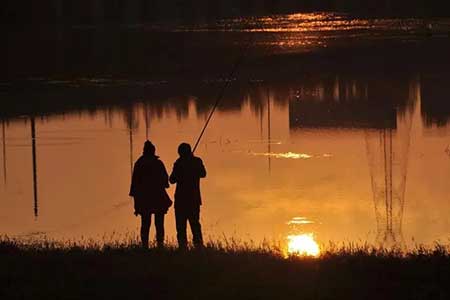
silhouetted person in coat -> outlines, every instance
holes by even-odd
[[[143,155],[136,161],[134,166],[130,191],[129,195],[134,197],[134,215],[141,215],[141,240],[144,248],[148,248],[150,224],[151,224],[151,215],[154,214],[156,231],[156,238],[158,246],[163,246],[164,242],[164,217],[172,203],[166,191],[169,186],[168,179],[168,175],[165,167],[163,163],[155,153],[155,147],[149,140],[144,143]]]
[[[172,172],[169,179],[172,184],[176,183],[175,200],[175,209],[177,236],[178,243],[180,248],[186,248],[187,244],[187,237],[186,233],[187,221],[189,222],[193,236],[193,242],[196,247],[203,247],[203,241],[200,220],[200,207],[202,203],[200,191],[200,178],[206,177],[206,171],[201,159],[193,155],[190,145],[186,143],[181,143],[178,148],[179,157],[174,164]]]

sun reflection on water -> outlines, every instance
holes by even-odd
[[[316,242],[312,233],[305,233],[303,234],[295,235],[291,235],[287,236],[288,242],[287,254],[290,256],[294,255],[295,256],[311,256],[315,257],[319,256],[320,252],[320,248],[317,242]]]
[[[318,223],[306,217],[301,216],[297,216],[286,222],[289,227],[289,232],[287,235],[287,239],[286,256],[307,256],[316,257],[320,255],[320,249],[319,244],[315,241],[314,233],[316,232]]]

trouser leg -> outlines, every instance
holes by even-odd
[[[186,248],[187,244],[187,236],[186,232],[187,222],[187,217],[185,212],[179,209],[175,209],[176,224],[177,236],[178,244],[180,248]]]
[[[143,213],[142,215],[141,213],[141,240],[143,248],[148,248],[149,236],[150,225],[151,219],[151,214],[147,213]]]
[[[203,240],[200,221],[200,208],[196,209],[198,208],[192,210],[189,214],[189,222],[191,229],[193,237],[193,242],[195,247],[202,247],[203,245]]]
[[[163,246],[164,244],[165,231],[164,230],[164,217],[165,217],[164,213],[156,213],[155,216],[156,237],[156,239],[158,246]]]

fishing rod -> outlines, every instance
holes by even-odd
[[[227,88],[231,83],[233,78],[236,74],[239,68],[247,54],[250,47],[254,42],[254,34],[249,40],[242,48],[241,55],[237,59],[234,64],[227,78],[225,78],[225,82],[219,92],[213,107],[209,114],[204,126],[198,138],[192,151],[194,153],[198,146],[203,136],[216,109],[222,100],[225,92]],[[118,203],[111,209],[106,211],[106,213],[110,213],[117,209],[121,209],[127,206],[129,202],[129,200]]]
[[[228,77],[225,78],[225,82],[220,89],[213,107],[206,121],[204,126],[201,131],[192,151],[194,153],[198,146],[203,136],[216,109],[222,100],[225,92],[227,88],[231,83],[239,68],[247,54],[250,47],[254,41],[254,34],[249,40],[249,41],[246,45],[241,52],[241,55],[237,59],[234,64],[230,72]]]

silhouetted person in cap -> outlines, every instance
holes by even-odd
[[[154,214],[156,231],[156,238],[158,246],[163,246],[164,242],[164,217],[172,203],[166,191],[169,186],[168,179],[168,175],[165,167],[163,163],[155,153],[155,147],[149,140],[144,143],[143,155],[136,161],[134,166],[130,191],[129,195],[134,197],[134,215],[141,215],[141,240],[144,248],[148,248],[150,224],[151,224],[151,215]]]
[[[177,236],[178,243],[180,248],[186,248],[187,244],[187,237],[186,232],[187,222],[189,222],[193,236],[193,242],[195,247],[203,247],[203,241],[200,220],[200,207],[202,203],[200,189],[200,178],[206,177],[206,171],[201,159],[193,155],[190,145],[186,143],[181,143],[178,148],[179,157],[174,164],[172,172],[169,179],[172,184],[177,184],[175,194],[175,209]]]

